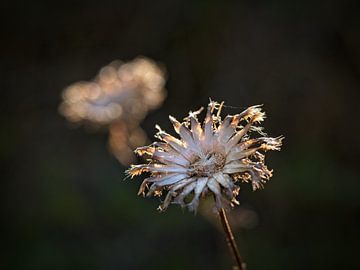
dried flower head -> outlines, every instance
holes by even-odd
[[[164,86],[165,82],[163,70],[158,67],[156,63],[144,57],[141,57],[127,63],[123,63],[119,61],[115,61],[108,65],[102,68],[97,76],[93,81],[87,82],[78,82],[71,85],[64,90],[63,95],[63,102],[60,106],[60,111],[70,122],[81,122],[86,121],[93,124],[104,125],[111,123],[120,119],[127,122],[139,122],[145,117],[149,110],[154,109],[162,103],[165,97],[165,93]]]
[[[153,61],[144,57],[140,57],[128,63],[123,63],[119,61],[115,61],[102,68],[97,76],[91,82],[78,82],[71,85],[63,91],[63,101],[59,108],[60,112],[71,122],[78,123],[84,123],[99,127],[108,127],[110,132],[109,141],[109,148],[121,163],[127,165],[134,160],[133,149],[140,145],[144,144],[147,138],[145,134],[139,125],[148,112],[160,106],[165,98],[166,92],[164,88],[165,80],[165,75],[163,70]]]
[[[161,141],[144,147],[137,148],[136,153],[141,156],[145,155],[149,157],[148,164],[132,165],[127,172],[131,177],[147,172],[151,173],[149,178],[144,180],[139,190],[139,194],[156,195],[161,195],[164,190],[168,192],[163,202],[158,209],[165,210],[171,202],[185,206],[191,210],[196,211],[201,197],[207,194],[214,194],[216,201],[216,207],[220,209],[238,203],[236,197],[239,192],[238,182],[250,182],[254,191],[263,187],[264,183],[272,177],[272,171],[268,169],[264,163],[265,159],[263,152],[270,150],[280,150],[283,137],[272,138],[263,133],[262,128],[256,125],[264,120],[265,115],[261,110],[260,106],[252,106],[239,114],[226,116],[222,121],[220,114],[223,105],[210,100],[203,125],[199,123],[198,116],[202,109],[189,113],[182,123],[171,116],[169,117],[176,132],[181,137],[178,139],[170,135],[157,126],[158,131],[155,137]],[[249,132],[257,132],[262,136],[254,139],[249,136]]]

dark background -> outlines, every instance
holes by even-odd
[[[92,79],[101,67],[115,59],[130,60],[139,55],[145,55],[163,63],[168,69],[168,97],[162,108],[149,114],[142,125],[151,139],[157,123],[169,131],[168,114],[182,118],[190,111],[207,104],[209,97],[238,108],[228,108],[225,112],[233,114],[250,105],[263,104],[268,116],[264,124],[270,136],[285,135],[283,151],[268,154],[268,165],[276,172],[264,190],[252,193],[249,185],[244,185],[239,197],[241,208],[256,215],[254,226],[236,226],[236,237],[249,269],[360,269],[358,250],[360,240],[359,151],[360,21],[358,1],[279,1],[188,1],[70,1],[19,1],[2,5],[1,64],[1,137],[0,144],[3,211],[2,269],[230,269],[231,261],[224,238],[215,225],[201,214],[195,216],[174,206],[162,215],[157,212],[158,199],[144,199],[135,195],[142,178],[123,181],[125,168],[106,149],[107,132],[94,133],[84,128],[73,129],[58,112],[62,89],[73,82]]]

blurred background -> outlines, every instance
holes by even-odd
[[[265,269],[360,269],[358,256],[360,213],[359,151],[360,41],[359,1],[233,1],[160,1],[18,1],[2,5],[1,64],[1,136],[0,145],[3,210],[2,215],[3,232],[1,269],[12,269],[230,269],[232,263],[225,241],[215,221],[200,213],[195,216],[174,205],[161,214],[156,211],[160,199],[145,199],[136,195],[141,179],[124,180],[124,168],[107,149],[108,132],[94,132],[86,127],[74,128],[58,112],[62,89],[79,80],[91,80],[103,66],[116,59],[128,61],[139,55],[144,55],[162,63],[167,69],[168,79],[166,85],[168,95],[162,107],[149,113],[141,125],[151,139],[155,131],[155,123],[170,131],[169,114],[181,119],[190,111],[207,104],[209,96],[228,105],[224,113],[235,114],[249,105],[263,104],[268,117],[263,125],[270,136],[286,136],[282,152],[269,152],[267,159],[268,166],[274,169],[274,176],[262,191],[252,192],[249,185],[243,185],[239,198],[241,205],[232,212],[231,218],[238,244],[249,270]]]

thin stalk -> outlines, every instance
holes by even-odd
[[[246,270],[246,265],[243,261],[241,257],[234,237],[229,223],[224,209],[222,207],[219,211],[219,213],[220,219],[224,230],[229,248],[232,253],[235,260],[237,264],[237,268],[235,269],[242,270]]]

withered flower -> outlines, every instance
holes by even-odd
[[[87,82],[78,82],[71,85],[66,88],[63,93],[63,102],[60,106],[60,112],[72,122],[82,122],[87,121],[93,124],[104,125],[112,123],[115,120],[121,120],[127,122],[138,122],[144,118],[149,110],[157,108],[163,101],[165,97],[165,91],[164,86],[165,82],[163,70],[151,60],[143,57],[139,57],[132,61],[124,64],[120,61],[114,61],[108,65],[102,68],[97,76],[93,81]]]
[[[265,158],[263,153],[269,150],[280,150],[283,137],[269,138],[257,124],[264,120],[265,115],[260,106],[252,106],[239,114],[226,116],[222,121],[220,114],[223,105],[210,100],[203,125],[198,120],[198,116],[202,109],[191,113],[181,122],[170,116],[170,120],[180,138],[176,138],[167,133],[157,126],[158,131],[155,137],[161,141],[144,147],[137,148],[136,153],[140,156],[144,155],[148,157],[148,164],[132,165],[127,172],[132,178],[145,172],[150,172],[150,177],[144,180],[139,190],[139,194],[161,195],[163,191],[168,191],[163,203],[159,206],[159,210],[165,210],[172,203],[187,206],[189,210],[196,211],[201,197],[211,193],[215,196],[217,210],[238,203],[236,197],[239,192],[239,182],[250,182],[254,191],[263,187],[264,183],[272,177],[272,171],[267,168],[264,162]],[[257,132],[261,137],[250,138],[249,132]]]
[[[61,114],[63,114],[70,122],[90,124],[92,126],[109,128],[110,135],[109,144],[111,150],[121,163],[128,164],[133,160],[133,154],[132,150],[146,141],[146,136],[139,125],[148,112],[160,106],[165,98],[166,92],[164,88],[165,80],[164,70],[159,67],[154,61],[144,57],[139,57],[130,62],[124,63],[120,61],[115,61],[102,68],[97,76],[91,82],[78,82],[71,85],[63,91],[63,101],[59,108]]]

